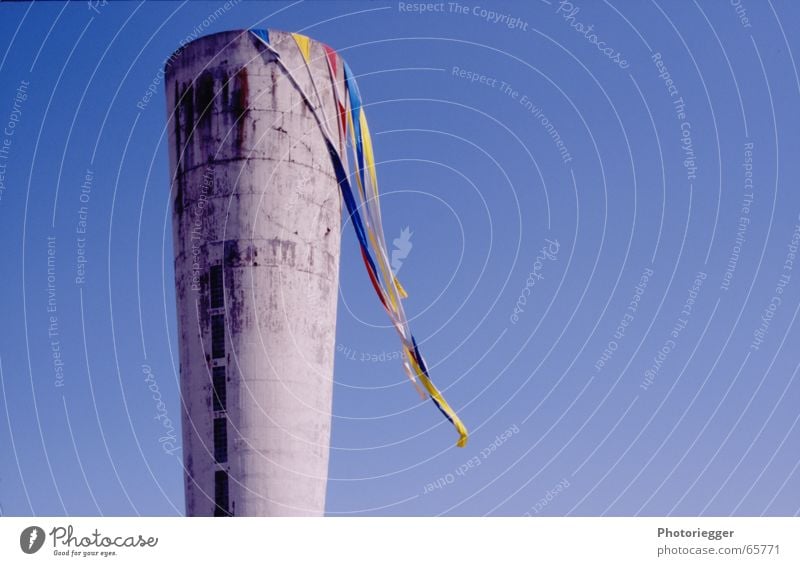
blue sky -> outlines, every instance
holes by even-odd
[[[456,449],[454,432],[430,403],[420,403],[392,354],[399,346],[364,272],[353,233],[343,233],[328,514],[450,515],[796,515],[800,509],[797,353],[800,274],[791,253],[800,214],[800,131],[797,22],[800,8],[793,2],[552,2],[442,3],[439,10],[420,14],[413,3],[367,2],[114,3],[92,9],[85,3],[0,4],[0,150],[2,249],[0,373],[0,508],[7,515],[172,515],[184,512],[180,457],[162,450],[163,429],[142,368],[149,365],[171,418],[180,419],[163,85],[147,94],[165,60],[187,36],[255,26],[300,31],[337,49],[356,73],[373,132],[388,245],[409,227],[411,247],[399,275],[410,293],[405,307],[434,379],[472,432],[468,448]]]

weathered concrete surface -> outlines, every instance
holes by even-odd
[[[282,69],[248,32],[234,31],[206,36],[187,45],[166,68],[173,231],[183,410],[186,515],[220,515],[222,472],[228,472],[227,512],[236,516],[321,515],[324,510],[328,461],[341,219],[340,194],[319,126]],[[322,45],[312,41],[312,69],[335,137],[337,115]],[[270,30],[271,42],[307,92],[313,92],[301,55],[289,34]],[[212,381],[213,367],[225,367],[226,411],[214,411]],[[218,264],[224,275],[224,306],[213,309],[209,273]],[[225,418],[227,462],[215,460],[214,418]],[[212,356],[212,317],[221,315],[224,321],[224,357]],[[337,88],[342,89],[342,64],[338,64]]]

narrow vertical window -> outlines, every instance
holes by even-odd
[[[225,366],[215,366],[212,370],[212,392],[213,412],[226,411],[226,370]]]
[[[229,504],[229,479],[227,471],[215,471],[215,485],[214,489],[215,493],[215,516],[229,516],[230,514],[228,510]]]
[[[224,315],[213,315],[211,319],[212,357],[216,359],[225,357],[225,338]]]
[[[224,291],[223,270],[221,265],[215,265],[210,268],[210,308],[222,308],[224,305]]]
[[[221,463],[227,462],[227,417],[222,417],[220,418],[215,418],[213,424],[214,455],[216,462]]]

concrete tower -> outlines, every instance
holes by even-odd
[[[172,187],[174,259],[178,320],[186,506],[187,516],[234,515],[240,516],[321,515],[324,510],[328,463],[341,221],[340,193],[320,127],[282,67],[249,31],[232,31],[207,36],[189,43],[171,57],[165,69]],[[309,75],[313,75],[331,132],[337,132],[335,103],[323,45],[312,41],[310,74],[291,34],[270,30],[270,42],[305,92],[315,92]],[[336,88],[343,92],[342,64],[338,64]]]

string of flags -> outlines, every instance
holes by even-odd
[[[454,426],[459,436],[456,446],[465,447],[468,437],[467,429],[430,378],[427,365],[412,334],[401,302],[408,294],[392,272],[382,224],[374,152],[367,120],[357,83],[348,65],[328,45],[323,45],[331,82],[337,117],[337,137],[333,136],[328,127],[331,123],[325,115],[324,105],[311,68],[311,39],[298,33],[291,34],[296,47],[302,55],[317,103],[316,106],[270,42],[268,30],[252,29],[251,33],[259,40],[261,45],[273,54],[315,117],[324,136],[343,199],[358,240],[362,256],[371,282],[402,342],[404,354],[403,366],[408,377],[423,399],[429,397],[440,411]],[[355,172],[356,191],[350,183],[347,148],[348,134]],[[343,66],[344,96],[340,96],[337,81],[339,61]]]

